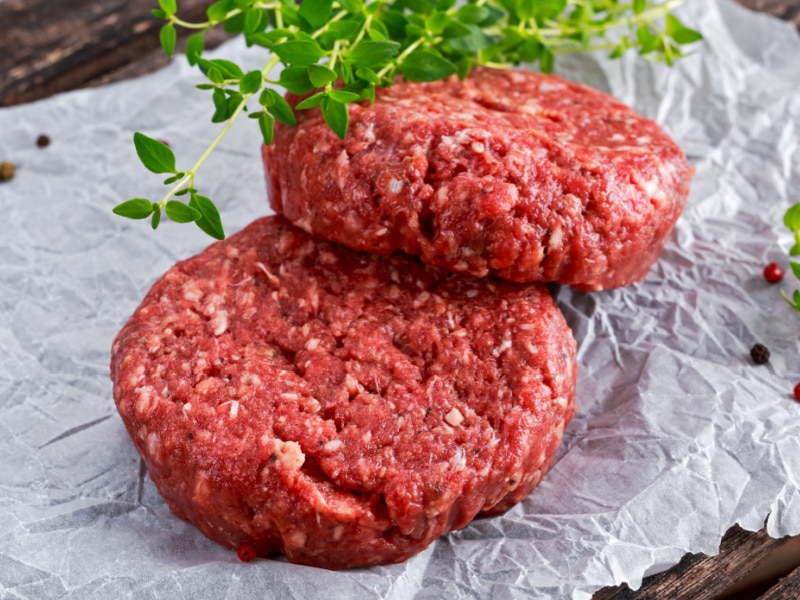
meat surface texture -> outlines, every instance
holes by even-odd
[[[575,411],[576,349],[572,335],[546,287],[456,275],[401,254],[383,257],[356,252],[312,237],[278,216],[256,221],[241,232],[170,269],[153,287],[113,343],[111,371],[118,411],[155,484],[175,514],[194,523],[206,536],[231,549],[250,543],[261,557],[283,552],[292,562],[337,569],[403,561],[446,532],[466,526],[475,516],[499,513],[525,498],[551,465],[564,429]]]
[[[687,199],[692,171],[680,149],[656,123],[640,116],[609,95],[553,76],[523,71],[476,68],[463,83],[456,78],[430,83],[397,82],[389,88],[378,90],[375,104],[349,105],[350,127],[346,139],[341,141],[326,125],[318,109],[298,112],[298,128],[277,124],[274,142],[263,150],[272,207],[307,231],[360,250],[386,254],[401,250],[420,257],[423,262],[476,276],[492,275],[519,282],[560,282],[587,291],[623,286],[642,279],[659,255]]]

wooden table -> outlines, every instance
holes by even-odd
[[[155,70],[168,62],[158,46],[158,32],[161,22],[150,16],[150,9],[157,6],[156,0],[0,0],[0,106],[7,106],[43,98],[61,91],[103,84],[133,77]],[[625,585],[599,590],[593,600],[693,599],[698,600],[718,599],[725,591],[749,578],[762,583],[746,591],[734,589],[727,597],[737,600],[756,598],[763,600],[798,600],[800,593],[800,538],[771,539],[763,530],[753,534],[734,526],[722,541],[720,554],[716,556],[687,555],[672,569],[645,579],[643,586],[634,593]],[[743,5],[792,21],[800,27],[800,0],[737,0]],[[182,16],[190,21],[200,19],[211,0],[180,0]],[[224,34],[212,34],[208,41],[214,46],[224,41]]]

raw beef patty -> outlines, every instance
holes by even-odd
[[[421,257],[423,262],[478,276],[490,274],[515,281],[558,281],[582,290],[613,288],[642,279],[657,258],[686,201],[692,172],[681,150],[660,127],[606,94],[553,76],[524,71],[478,68],[463,82],[456,78],[425,84],[400,82],[378,92],[374,105],[350,105],[350,129],[344,142],[329,130],[318,109],[298,112],[299,127],[293,128],[278,124],[273,144],[263,151],[272,206],[303,229],[357,249],[386,254],[401,250]]]
[[[454,275],[401,254],[384,258],[360,253],[313,238],[279,217],[258,220],[239,233],[170,269],[153,287],[113,343],[111,371],[118,410],[153,480],[175,514],[194,523],[208,537],[231,548],[250,543],[262,557],[281,552],[294,562],[336,569],[400,561],[421,550],[443,533],[466,526],[476,515],[498,513],[525,498],[551,464],[565,426],[573,415],[576,372],[575,341],[545,287]]]

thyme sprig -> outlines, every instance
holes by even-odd
[[[793,257],[800,256],[800,203],[796,203],[787,210],[784,216],[783,222],[786,227],[791,230],[794,236],[794,243],[789,251],[789,255]],[[800,290],[795,289],[791,297],[782,289],[782,294],[787,303],[798,312],[800,312]],[[790,260],[790,266],[793,273],[798,280],[800,280],[800,262]]]
[[[296,114],[276,88],[306,96],[293,110],[319,107],[326,124],[342,139],[348,130],[347,104],[374,100],[376,87],[389,86],[398,75],[412,81],[433,81],[456,75],[464,79],[474,65],[506,66],[538,62],[542,71],[552,71],[556,54],[605,49],[613,59],[632,49],[647,59],[671,64],[683,54],[682,46],[701,40],[701,34],[689,28],[670,12],[684,0],[649,1],[637,0],[473,0],[457,5],[455,0],[303,0],[298,5],[292,0],[219,0],[208,6],[205,22],[191,23],[178,17],[177,0],[158,0],[159,6],[152,14],[166,21],[160,31],[160,43],[168,56],[174,54],[178,27],[194,31],[185,44],[188,62],[198,67],[207,80],[196,87],[210,92],[214,110],[211,121],[226,124],[190,170],[178,171],[174,154],[166,144],[137,132],[133,141],[142,164],[153,173],[170,175],[163,182],[170,187],[159,202],[137,197],[114,207],[115,214],[134,219],[150,219],[153,228],[158,228],[162,213],[177,223],[194,222],[205,232],[218,239],[225,238],[219,213],[212,200],[200,194],[195,186],[196,173],[239,116],[246,111],[257,122],[266,145],[272,142],[275,120],[294,127]],[[229,60],[204,58],[205,34],[220,25],[229,33],[242,34],[247,46],[266,50],[264,68],[247,72]],[[277,64],[283,65],[276,80],[268,78]],[[188,195],[188,203],[177,199]]]

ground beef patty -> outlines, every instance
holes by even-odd
[[[692,170],[678,147],[660,127],[606,94],[553,76],[524,71],[477,68],[463,83],[456,78],[425,84],[400,82],[379,91],[373,106],[350,106],[350,130],[344,142],[329,131],[318,110],[300,111],[298,128],[277,125],[274,143],[263,151],[272,206],[305,230],[360,250],[387,254],[400,250],[420,256],[423,262],[478,276],[491,274],[515,281],[558,281],[586,291],[621,286],[642,279],[659,254],[687,199]]]
[[[546,288],[454,275],[402,255],[380,258],[316,240],[279,217],[258,220],[240,233],[173,267],[156,283],[113,343],[111,371],[118,410],[156,485],[175,514],[193,522],[205,535],[230,548],[249,543],[262,556],[284,552],[291,561],[334,569],[400,561],[421,550],[440,535],[468,524],[476,515],[497,513],[524,499],[550,465],[565,426],[573,414],[576,371],[575,341]]]

